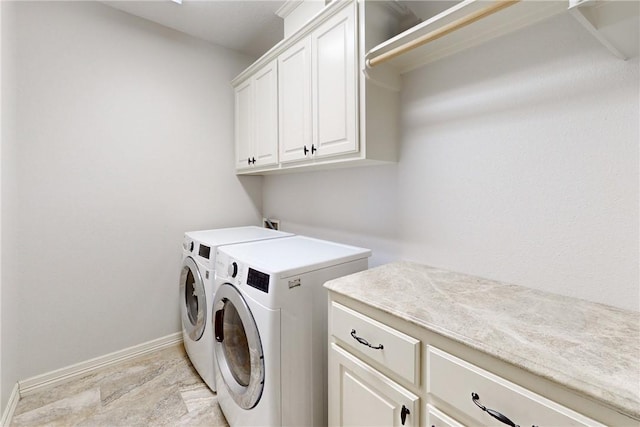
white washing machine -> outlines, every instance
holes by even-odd
[[[323,285],[326,281],[367,269],[370,250],[299,236],[287,238],[220,247],[216,256],[216,274],[218,287],[214,301],[214,348],[216,356],[216,380],[218,384],[218,400],[230,426],[327,426],[327,292]]]
[[[291,234],[253,226],[241,227],[196,231],[184,233],[182,266],[180,278],[180,298],[183,340],[186,351],[194,367],[208,386],[214,391],[216,390],[215,381],[212,322],[210,318],[211,309],[215,292],[215,259],[216,249],[222,245],[293,236]]]

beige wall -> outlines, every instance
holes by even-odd
[[[1,52],[0,59],[0,202],[0,409],[4,409],[17,379],[16,372],[13,368],[15,361],[19,360],[18,352],[18,336],[10,332],[16,328],[18,320],[17,315],[19,308],[17,304],[17,288],[4,286],[7,269],[4,267],[6,255],[8,251],[5,247],[5,242],[13,231],[6,225],[11,223],[12,216],[8,209],[10,201],[15,199],[16,195],[15,174],[15,116],[16,86],[15,63],[15,10],[13,2],[4,1],[0,3],[0,48]]]
[[[236,178],[233,168],[233,91],[229,81],[250,63],[251,59],[131,16],[96,2],[19,2],[15,27],[17,88],[16,139],[7,143],[14,156],[12,160],[14,192],[3,194],[3,239],[2,287],[3,299],[2,324],[2,397],[17,381],[180,331],[177,281],[180,267],[182,235],[186,230],[261,223],[261,178]]]

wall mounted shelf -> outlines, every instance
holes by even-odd
[[[525,0],[466,0],[461,2],[451,1],[451,7],[429,18],[398,35],[370,49],[365,56],[368,69],[373,69],[383,63],[388,65],[380,68],[389,68],[400,75],[445,57],[479,45],[490,40],[547,19],[555,15],[569,11],[582,25],[616,56],[624,59],[638,55],[640,0],[555,0],[547,1]]]
[[[394,49],[398,49],[432,33],[440,31],[448,26],[473,14],[481,13],[483,9],[493,5],[506,6],[495,13],[483,17],[466,26],[460,28],[432,41],[408,51],[386,62],[402,74],[447,56],[451,55],[543,20],[566,10],[568,5],[566,1],[530,1],[526,0],[517,2],[499,1],[466,0],[455,4],[450,8],[436,15],[371,49],[366,56],[369,63],[375,63],[377,58],[381,57]]]

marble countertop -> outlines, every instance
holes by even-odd
[[[434,268],[410,262],[396,262],[328,282],[324,285],[333,292],[347,296],[486,353],[605,403],[609,406],[636,419],[640,419],[640,313],[490,280]]]

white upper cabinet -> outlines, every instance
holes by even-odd
[[[278,125],[277,74],[277,64],[274,60],[270,65],[266,67],[256,75],[254,80],[255,92],[255,109],[254,119],[255,133],[254,137],[255,145],[255,161],[254,166],[272,165],[277,163]]]
[[[235,88],[235,115],[236,161],[236,169],[249,169],[277,164],[278,144],[278,136],[277,61],[272,61],[257,72],[250,78]]]
[[[311,106],[311,42],[310,38],[305,38],[288,49],[278,57],[279,72],[278,76],[279,86],[279,121],[280,135],[279,146],[281,163],[303,160],[307,158],[312,144]]]
[[[357,133],[356,88],[357,75],[355,42],[357,35],[355,31],[355,3],[330,19],[312,33],[312,60],[313,138],[312,155],[319,157],[355,152],[358,148]]]
[[[253,121],[253,101],[251,80],[247,80],[235,88],[235,121],[236,161],[236,169],[246,168],[251,166],[251,158],[253,151],[253,136],[254,132]]]
[[[357,76],[355,42],[357,35],[355,31],[355,2],[349,7],[343,10],[324,23],[311,34],[289,48],[278,57],[279,71],[279,101],[280,159],[282,163],[311,160],[315,158],[356,152],[358,147],[357,135],[356,86]]]
[[[362,73],[364,46],[375,45],[399,32],[400,16],[397,9],[379,4],[390,5],[393,1],[369,2],[354,0],[334,0],[312,19],[273,48],[232,81],[236,94],[236,169],[238,174],[261,174],[291,171],[300,168],[317,169],[357,163],[372,164],[397,160],[397,110],[399,95],[394,89],[375,86]],[[247,83],[252,94],[244,93]]]

